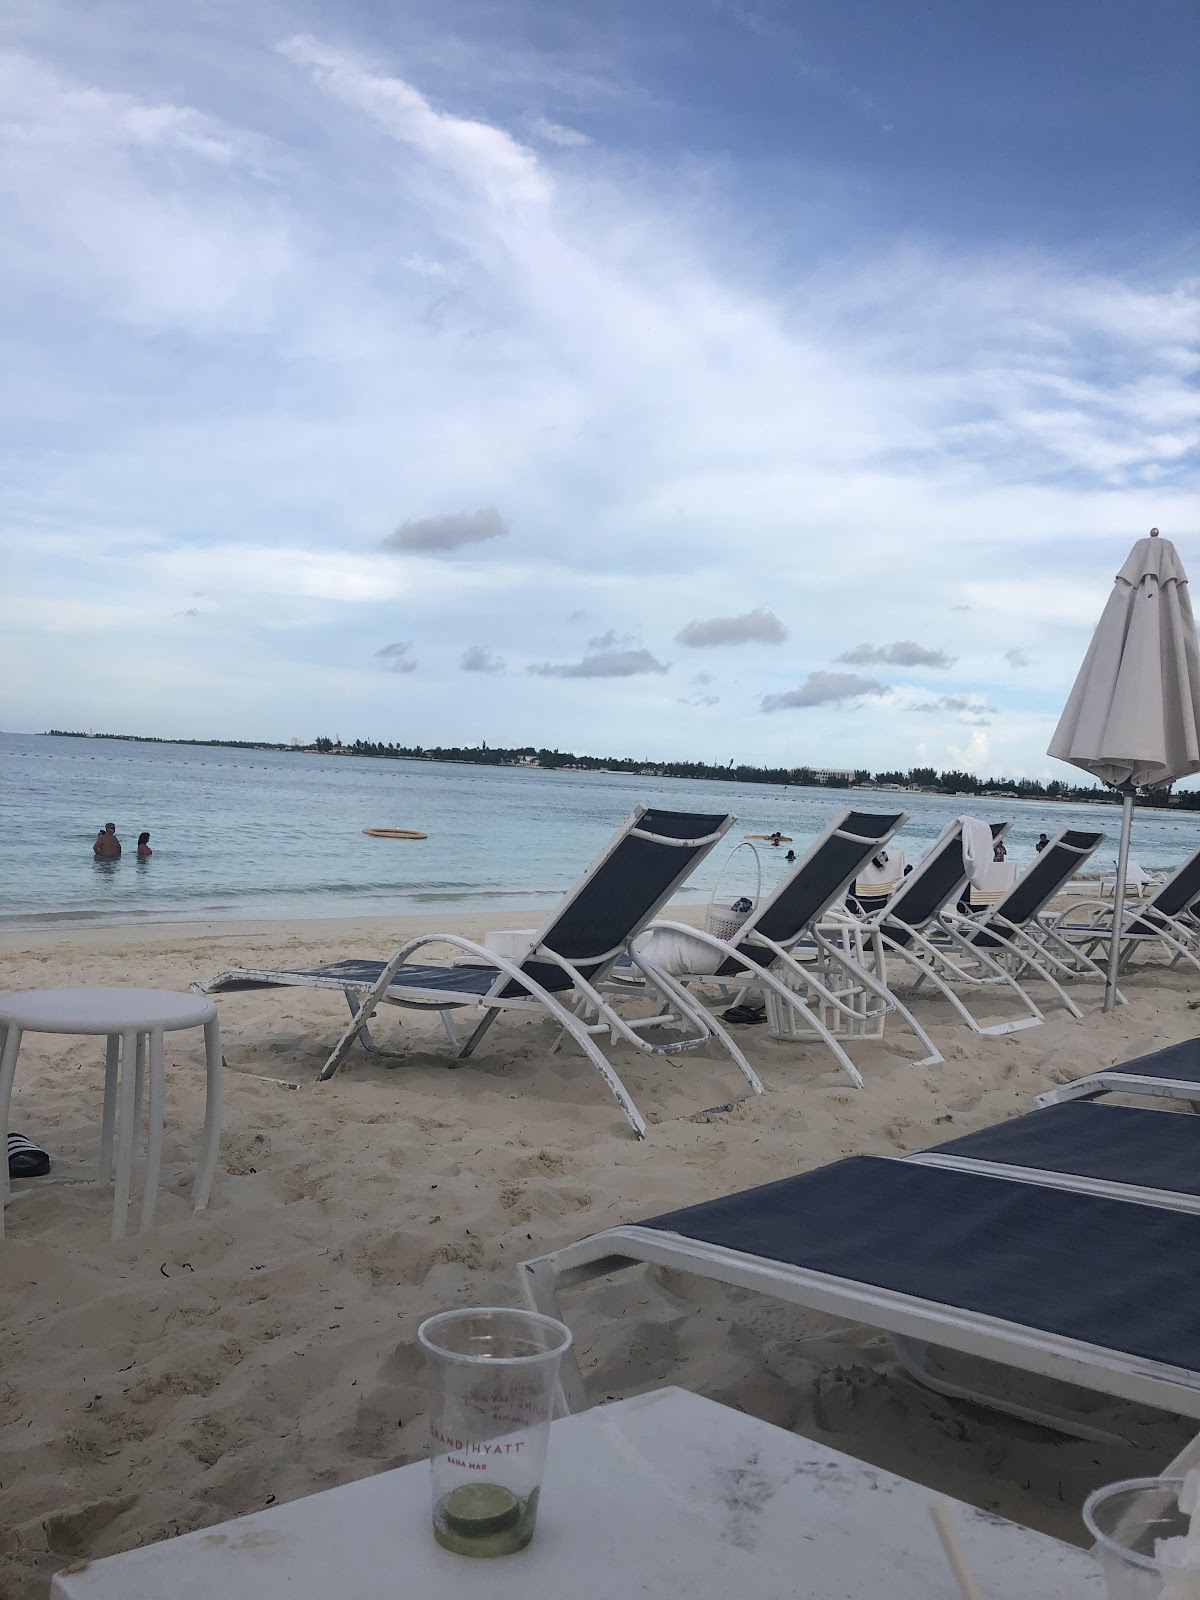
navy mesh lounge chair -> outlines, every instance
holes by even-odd
[[[773,1035],[789,1039],[815,1033],[829,1049],[857,1088],[864,1082],[842,1041],[854,1037],[881,1037],[885,1016],[899,1013],[927,1052],[920,1065],[933,1065],[944,1059],[919,1022],[870,970],[821,933],[817,925],[866,863],[894,836],[906,819],[906,812],[879,814],[848,810],[835,818],[767,898],[727,940],[684,924],[656,921],[649,931],[668,931],[682,936],[682,947],[714,956],[693,972],[673,973],[690,991],[694,1004],[702,1003],[695,987],[712,984],[762,990]],[[709,1024],[746,1075],[757,1082],[741,1050],[710,1009]],[[626,969],[616,968],[612,988],[619,993]],[[801,945],[806,956],[816,952],[816,961],[798,960]]]
[[[1050,1105],[904,1158],[915,1163],[1015,1178],[1028,1183],[1123,1198],[1200,1214],[1200,1119],[1147,1108],[1078,1100]]]
[[[1134,954],[1146,943],[1159,943],[1169,956],[1171,967],[1184,961],[1200,972],[1200,849],[1196,850],[1148,899],[1127,906],[1123,917],[1119,970],[1126,971]],[[1092,959],[1108,948],[1111,936],[1113,903],[1097,898],[1077,901],[1051,922],[1056,935],[1081,949]]]
[[[512,961],[458,934],[424,934],[407,941],[388,962],[349,960],[303,971],[236,969],[217,975],[207,992],[266,987],[300,986],[341,990],[353,1016],[321,1071],[322,1082],[335,1074],[356,1039],[374,1050],[367,1025],[379,1004],[437,1010],[460,1060],[470,1055],[498,1013],[510,1010],[542,1011],[560,1023],[600,1072],[639,1138],[646,1125],[594,1036],[606,1033],[650,1054],[676,1053],[709,1042],[713,1031],[680,988],[653,971],[645,972],[647,984],[657,995],[659,982],[668,988],[673,1008],[693,1031],[662,1044],[641,1037],[641,1031],[664,1021],[662,1017],[626,1019],[606,1000],[599,989],[613,963],[625,952],[641,968],[630,944],[734,823],[733,815],[693,814],[638,807],[531,939],[526,955]],[[479,965],[434,965],[409,959],[428,944],[444,944],[465,952]],[[483,1017],[465,1041],[457,1034],[451,1012],[464,1006],[484,1007]],[[576,1008],[588,1007],[594,1020],[587,1020]]]
[[[894,992],[888,969],[889,957],[906,963],[916,975],[915,989],[927,983],[936,988],[975,1032],[988,1035],[1003,1034],[1040,1024],[1044,1019],[1038,1007],[983,941],[976,942],[960,929],[958,916],[951,910],[967,886],[968,876],[963,860],[961,820],[948,825],[924,859],[904,881],[882,908],[870,915],[856,917],[851,909],[844,918],[845,937],[855,936],[863,949],[872,952],[877,976]],[[1019,1000],[1025,1014],[1016,1018],[985,1025],[974,1014],[958,990],[979,993],[1005,992]],[[1008,822],[990,824],[993,841],[1002,838],[1012,824]]]
[[[1200,1039],[1195,1037],[1062,1084],[1038,1096],[1035,1103],[1039,1108],[1074,1100],[1089,1100],[1112,1094],[1152,1098],[1174,1099],[1200,1107]]]
[[[795,1177],[595,1235],[520,1265],[517,1277],[528,1305],[560,1317],[559,1292],[640,1263],[675,1269],[886,1330],[909,1355],[927,1344],[1200,1419],[1200,1290],[1192,1266],[1200,1249],[1200,1215],[1173,1208],[895,1159],[858,1156]],[[1073,1417],[1016,1406],[1009,1400],[938,1383],[944,1390],[1087,1437],[1111,1437]],[[563,1365],[563,1388],[571,1410],[589,1404],[580,1369],[572,1358]]]
[[[1107,974],[1076,946],[1058,934],[1052,921],[1042,921],[1045,909],[1089,859],[1106,836],[1101,832],[1062,829],[995,905],[981,908],[968,916],[945,912],[948,921],[974,948],[985,950],[1019,979],[1031,974],[1045,980],[1077,1019],[1083,1014],[1062,983],[1087,978],[1104,985]]]

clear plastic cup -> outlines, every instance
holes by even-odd
[[[425,1319],[417,1333],[425,1352],[430,1394],[431,1462],[433,1486],[433,1531],[439,1544],[459,1554],[484,1558],[510,1554],[524,1548],[533,1537],[561,1361],[573,1338],[564,1324],[543,1314],[504,1308],[478,1308],[447,1312]]]
[[[1187,1535],[1190,1518],[1179,1511],[1178,1500],[1183,1478],[1135,1478],[1103,1487],[1090,1494],[1083,1507],[1083,1522],[1096,1542],[1094,1552],[1103,1573],[1109,1600],[1200,1600],[1200,1570],[1183,1568],[1155,1556],[1157,1542]]]

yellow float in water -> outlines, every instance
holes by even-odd
[[[743,837],[748,840],[757,840],[775,843],[789,843],[793,842],[792,837],[779,834],[764,835],[752,834],[748,834]]]
[[[365,828],[361,831],[368,836],[379,838],[414,840],[424,840],[428,837],[425,833],[412,830],[388,828]]]

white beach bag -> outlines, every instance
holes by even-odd
[[[705,912],[704,931],[715,937],[727,940],[737,932],[761,898],[762,873],[759,852],[747,840],[733,848],[720,870]],[[680,930],[661,928],[639,937],[635,948],[649,963],[664,972],[678,977],[708,975],[716,972],[724,958],[720,950],[699,940],[694,934]],[[754,855],[757,871],[757,884],[750,910],[734,911],[732,905],[719,903],[717,898],[725,872],[734,854],[741,848],[749,848]]]
[[[745,840],[735,846],[726,859],[719,872],[706,909],[704,928],[706,932],[719,939],[728,940],[738,931],[760,901],[762,889],[762,861],[758,850],[752,842]],[[749,910],[735,911],[732,904],[719,903],[718,898],[722,879],[738,851],[747,848],[754,857],[756,872],[756,886]]]

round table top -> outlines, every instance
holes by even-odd
[[[24,1031],[81,1034],[103,1034],[160,1029],[166,1031],[205,1024],[217,1015],[215,1004],[204,995],[134,987],[63,987],[0,994],[0,1025],[14,1024]]]

